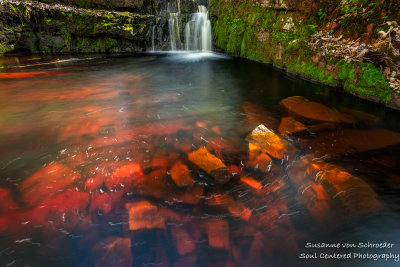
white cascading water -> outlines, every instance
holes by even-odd
[[[208,11],[206,7],[201,5],[198,6],[198,12],[192,14],[190,20],[186,23],[184,31],[184,47],[181,41],[180,26],[180,18],[181,14],[180,7],[180,0],[176,0],[176,4],[168,2],[167,7],[165,12],[168,14],[168,23],[170,46],[171,51],[175,51],[179,49],[190,51],[201,51],[206,52],[212,50],[212,44],[211,23],[208,16]],[[159,42],[161,42],[162,30],[155,27],[152,28],[152,51],[161,48],[160,44],[155,48],[155,36],[158,31],[159,37],[158,36]]]
[[[154,25],[152,28],[152,41],[151,39],[152,46],[152,50],[154,53],[155,49],[155,30],[156,26]]]
[[[191,20],[186,24],[185,29],[185,50],[192,50],[211,51],[212,45],[211,23],[208,17],[208,9],[204,6],[200,5],[198,8],[198,12],[193,14]]]
[[[179,12],[177,13],[169,13],[169,18],[168,22],[169,30],[170,44],[172,52],[173,51],[177,50],[177,46],[180,46],[181,41],[180,40],[179,21]]]

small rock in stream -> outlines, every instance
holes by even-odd
[[[129,215],[129,229],[133,231],[133,230],[154,229],[165,229],[165,223],[164,218],[159,215],[157,206],[153,205],[147,201],[141,201],[134,203],[127,203],[126,205]]]
[[[218,158],[212,154],[208,152],[206,148],[204,147],[199,149],[188,154],[188,159],[193,163],[213,177],[214,177],[217,182],[221,184],[227,183],[231,177],[228,170],[226,165]]]
[[[246,137],[246,140],[250,142],[253,145],[259,148],[267,153],[271,156],[278,159],[284,160],[288,160],[293,159],[296,153],[297,153],[297,149],[290,143],[286,140],[269,129],[262,124],[255,128],[251,134]]]

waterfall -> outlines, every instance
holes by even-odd
[[[173,51],[177,50],[177,45],[180,46],[180,39],[179,20],[179,13],[169,13],[169,18],[168,22],[169,30],[170,44],[172,52]]]
[[[152,28],[152,38],[151,42],[152,46],[152,50],[154,53],[155,49],[155,26],[156,28],[155,24]]]
[[[173,0],[165,3],[160,15],[162,18],[167,18],[169,35],[169,46],[171,51],[181,50],[194,51],[212,51],[212,41],[211,24],[207,8],[201,4],[197,8],[197,12],[190,15],[181,14],[181,5],[180,0]],[[164,47],[162,39],[162,26],[153,26],[151,40],[151,50],[155,51]],[[189,21],[185,23],[182,21],[189,17]]]
[[[189,22],[188,22],[185,27],[185,48],[186,50],[190,50],[190,26]]]
[[[193,14],[191,20],[186,24],[185,29],[185,50],[192,50],[211,51],[212,47],[211,42],[212,44],[211,23],[208,17],[208,9],[204,6],[200,5],[198,8],[198,12]]]

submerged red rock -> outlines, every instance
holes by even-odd
[[[279,127],[278,132],[282,135],[286,135],[304,131],[305,130],[308,128],[303,124],[300,122],[299,122],[291,117],[285,117],[281,119],[281,123]]]
[[[382,209],[383,207],[382,203],[378,200],[375,192],[365,181],[358,177],[354,176],[337,166],[317,159],[313,160],[312,156],[304,156],[288,168],[288,174],[293,183],[299,187],[297,198],[309,209],[311,213],[318,217],[319,220],[323,220],[323,217],[327,218],[329,213],[333,215],[333,208],[328,212],[328,207],[336,203],[340,203],[344,209],[343,211],[348,215],[359,215],[372,213]],[[341,210],[335,210],[335,213],[341,214]]]
[[[22,197],[25,202],[34,205],[46,198],[50,196],[58,194],[62,191],[66,190],[76,180],[81,176],[76,172],[66,166],[59,163],[54,162],[39,170],[22,182],[20,189],[23,195]]]
[[[196,247],[194,241],[190,236],[188,232],[185,228],[181,227],[174,227],[172,228],[171,229],[171,234],[175,242],[175,245],[179,255],[184,255],[189,253],[195,250]]]
[[[188,167],[180,161],[179,161],[174,164],[170,170],[170,174],[176,185],[181,187],[184,186],[193,186],[194,183],[190,174]]]
[[[244,176],[240,178],[240,181],[244,183],[257,190],[261,189],[262,187],[262,186],[261,182],[258,181],[251,177]]]
[[[125,165],[119,168],[113,172],[111,176],[106,179],[105,184],[108,189],[110,189],[121,186],[122,187],[129,187],[133,185],[134,180],[138,178],[139,177],[143,176],[143,173],[140,165],[136,163],[130,163],[132,164]]]
[[[353,118],[342,114],[321,104],[316,102],[312,102],[304,97],[298,96],[294,96],[283,99],[280,104],[289,112],[289,114],[298,119],[304,121],[318,121],[338,123],[353,123],[355,122]]]
[[[142,201],[134,203],[127,203],[126,205],[129,215],[129,229],[132,230],[155,229],[164,229],[165,225],[164,218],[159,215],[157,206],[153,205],[147,201]]]
[[[227,221],[221,220],[214,220],[206,223],[207,232],[208,236],[208,239],[210,247],[224,249],[229,251],[230,249],[229,225]]]
[[[230,175],[228,171],[227,166],[218,158],[212,154],[208,152],[206,148],[202,146],[202,148],[188,154],[188,159],[193,163],[209,174],[214,177],[217,182],[222,184],[227,183],[230,179]]]

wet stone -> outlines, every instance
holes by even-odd
[[[378,200],[375,192],[365,181],[358,177],[352,175],[339,167],[321,160],[315,159],[310,155],[301,158],[296,162],[289,166],[287,172],[292,182],[298,186],[298,194],[309,195],[306,205],[309,208],[315,206],[313,214],[324,214],[323,207],[329,206],[338,201],[343,207],[345,212],[352,215],[368,214],[383,209],[382,203]],[[335,210],[335,212],[340,214],[341,210]]]
[[[268,129],[268,128],[261,124],[256,128],[245,139],[254,146],[264,151],[274,158],[285,160],[293,159],[296,153],[297,153],[297,149],[291,144],[286,140],[272,131]]]
[[[177,186],[181,187],[186,186],[193,186],[194,183],[190,174],[188,167],[180,161],[177,161],[172,167],[169,172],[171,177]]]
[[[272,166],[272,160],[268,155],[264,154],[261,154],[252,159],[253,160],[248,161],[246,165],[255,169],[257,169],[263,172],[268,172],[271,170]],[[250,146],[249,147],[250,149]]]
[[[141,201],[134,203],[127,203],[126,205],[129,215],[129,229],[133,231],[135,230],[152,229],[164,229],[165,225],[164,218],[159,215],[157,206],[153,205],[147,201]]]
[[[204,186],[202,185],[194,185],[193,187],[189,188],[182,193],[181,192],[173,194],[168,198],[168,201],[173,202],[183,203],[186,204],[195,205],[199,204],[202,200],[204,191]]]
[[[225,194],[209,194],[206,198],[206,203],[207,205],[228,210],[230,214],[231,214],[236,217],[240,218],[246,221],[248,221],[252,215],[252,214],[251,210],[241,203],[235,200],[231,195]]]
[[[212,154],[208,152],[206,148],[202,146],[202,148],[188,154],[188,159],[193,163],[206,172],[212,176],[217,182],[222,184],[226,183],[230,180],[231,176],[228,170],[226,165],[218,158]]]
[[[93,192],[91,195],[91,201],[89,210],[93,213],[97,215],[101,215],[110,213],[110,212],[118,206],[117,204],[121,202],[121,198],[123,193],[123,191],[118,191],[116,192],[107,192],[103,193],[97,192]]]
[[[173,191],[173,186],[172,182],[168,183],[167,179],[167,175],[166,171],[160,170],[155,170],[147,174],[134,181],[134,190],[136,194],[143,195],[152,196],[156,198],[167,200],[169,199]]]
[[[219,220],[214,220],[206,223],[206,226],[209,244],[210,247],[228,250],[229,252],[230,248],[229,226],[229,225],[227,221]]]
[[[194,242],[185,228],[181,227],[172,227],[171,230],[171,234],[175,242],[175,245],[179,255],[184,255],[189,253],[195,250],[196,247]]]
[[[286,135],[301,132],[306,130],[307,128],[305,125],[300,122],[299,122],[291,117],[285,117],[281,119],[281,123],[279,127],[278,132],[282,135]]]
[[[140,165],[136,163],[130,163],[132,164],[125,165],[119,168],[112,173],[111,176],[106,179],[105,184],[108,189],[112,189],[116,187],[128,187],[132,185],[133,185],[134,180],[138,178],[139,177],[143,176],[143,173]]]
[[[240,178],[240,181],[257,190],[261,189],[262,187],[262,186],[261,182],[258,181],[251,177],[244,176]]]
[[[325,122],[327,123],[321,123],[310,125],[308,125],[308,129],[313,132],[317,132],[328,131],[335,130],[337,127],[337,125],[333,123],[331,123]]]
[[[349,124],[355,122],[352,117],[340,113],[321,104],[316,102],[312,102],[304,97],[298,96],[294,96],[283,99],[280,104],[286,109],[291,116],[302,121],[308,122],[309,121],[331,122],[336,123],[345,123]]]
[[[27,203],[31,205],[36,204],[42,200],[51,196],[58,194],[73,184],[80,176],[76,171],[74,171],[66,166],[59,163],[54,162],[39,170],[22,182],[20,189],[23,196],[23,200]]]

